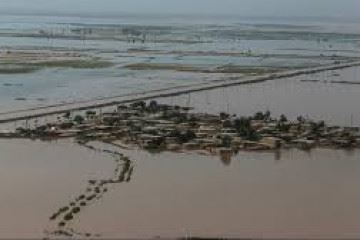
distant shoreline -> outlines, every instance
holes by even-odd
[[[269,20],[273,21],[288,22],[288,25],[296,26],[295,22],[314,23],[312,22],[327,23],[360,23],[360,17],[336,16],[321,16],[323,17],[315,16],[274,16],[248,15],[224,14],[218,14],[210,13],[212,14],[198,13],[173,13],[153,12],[149,13],[143,12],[132,12],[128,11],[112,12],[79,12],[53,11],[39,11],[7,9],[0,9],[1,16],[21,16],[44,17],[66,17],[87,18],[110,19],[133,18],[138,18],[138,17],[154,19],[185,18],[193,18],[201,20],[212,20],[216,17],[216,21],[225,19],[230,20],[230,19],[237,20],[233,23],[244,21],[257,21],[266,23]]]

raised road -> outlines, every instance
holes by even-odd
[[[229,80],[219,81],[183,86],[154,90],[145,92],[93,99],[85,101],[81,101],[57,104],[33,108],[4,112],[0,112],[0,123],[7,123],[21,120],[25,120],[58,114],[62,114],[71,111],[77,111],[100,108],[110,106],[134,102],[136,101],[153,99],[157,98],[175,96],[195,92],[236,85],[256,83],[265,81],[311,74],[327,71],[343,69],[356,66],[360,66],[360,61],[350,62],[303,69],[287,71],[259,76],[255,76]]]

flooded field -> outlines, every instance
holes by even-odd
[[[222,88],[201,92],[167,98],[159,99],[161,102],[194,107],[194,111],[198,111],[206,113],[213,113],[228,112],[242,116],[247,116],[259,111],[270,111],[276,116],[283,114],[293,119],[302,116],[318,120],[324,120],[330,123],[351,126],[358,126],[360,123],[360,108],[358,104],[360,97],[360,68],[355,67],[343,70],[335,71],[329,71],[313,75],[302,76],[288,79],[280,79],[259,83]]]
[[[241,152],[229,159],[193,153],[150,153],[145,151],[124,149],[96,142],[86,147],[67,140],[48,142],[0,139],[0,213],[0,238],[51,238],[64,237],[64,232],[58,232],[61,224],[73,238],[175,238],[191,236],[207,237],[262,238],[359,238],[360,210],[357,206],[360,199],[358,183],[360,179],[360,150],[315,149],[310,151],[292,149],[269,152]],[[132,17],[111,19],[60,17],[0,16],[0,113],[33,107],[135,93],[163,88],[174,88],[185,85],[243,78],[294,69],[360,60],[360,29],[356,23],[345,28],[335,24],[314,22],[248,21],[240,19],[223,19],[215,23],[207,20],[175,19],[148,19]],[[293,120],[300,115],[332,124],[351,126],[360,126],[360,67],[343,69],[304,76],[229,87],[159,99],[163,103],[192,107],[195,112],[214,113],[227,112],[241,116],[253,115],[259,111],[269,111],[276,117],[284,114]],[[93,187],[95,179],[102,179],[105,186],[100,189]],[[100,192],[85,203],[83,193]],[[116,160],[112,151],[118,151],[126,161]],[[117,181],[112,179],[114,172],[119,175]],[[29,123],[18,122],[15,128]],[[79,203],[81,208],[73,207]]]
[[[334,238],[355,238],[360,236],[358,225],[360,214],[357,207],[360,196],[357,185],[359,180],[360,164],[357,151],[319,150],[308,152],[292,150],[275,153],[259,153],[241,152],[229,162],[223,162],[217,157],[172,153],[152,154],[141,151],[119,150],[129,156],[136,166],[130,182],[113,185],[102,199],[91,205],[84,207],[70,226],[74,231],[87,233],[104,238],[138,238],[199,236],[206,237],[260,237],[273,238],[277,237]],[[75,145],[70,140],[50,143],[13,140],[0,142],[1,158],[1,213],[1,237],[7,238],[16,237],[31,238],[47,236],[44,232],[53,230],[55,224],[48,219],[52,213],[76,197],[86,187],[88,179],[101,178],[111,175],[114,167],[113,161],[108,155]],[[109,149],[113,147],[95,143],[94,146]]]
[[[196,83],[231,79],[292,69],[301,68],[354,60],[359,60],[359,49],[360,30],[354,25],[349,24],[347,28],[340,28],[332,23],[302,22],[286,23],[269,19],[266,24],[258,20],[230,19],[218,19],[216,25],[212,19],[194,19],[193,23],[183,19],[170,19],[125,17],[114,18],[90,18],[31,16],[0,16],[0,112],[12,110],[47,105],[64,102],[71,102],[152,90],[167,87],[174,87]]]

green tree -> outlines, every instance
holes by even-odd
[[[68,112],[64,113],[63,117],[66,119],[70,119],[71,113],[70,111],[66,111]]]
[[[225,120],[229,118],[230,115],[224,112],[221,112],[219,115],[219,116],[221,120]]]
[[[271,112],[268,110],[267,110],[264,115],[265,120],[271,120]]]
[[[281,115],[279,120],[281,121],[279,122],[287,122],[288,121],[287,117],[283,114]]]
[[[82,124],[84,121],[84,117],[80,115],[76,115],[73,120],[75,122],[78,124]]]
[[[265,116],[263,112],[257,112],[253,117],[254,120],[265,120]]]
[[[224,136],[221,140],[221,145],[222,147],[229,148],[231,146],[232,138],[229,136]]]

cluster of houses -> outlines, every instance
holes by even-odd
[[[142,101],[126,105],[118,106],[111,111],[102,113],[88,111],[82,115],[71,116],[71,114],[66,114],[55,123],[50,123],[30,129],[18,128],[16,132],[10,133],[6,136],[48,139],[70,137],[75,137],[80,143],[95,140],[103,141],[127,148],[139,147],[151,151],[201,151],[214,154],[231,154],[237,151],[246,150],[250,151],[271,150],[283,148],[298,148],[306,150],[316,147],[337,148],[360,148],[360,132],[358,127],[350,127],[328,126],[323,122],[316,122],[300,117],[294,121],[290,121],[283,115],[277,119],[272,118],[270,112],[261,112],[249,117],[240,117],[223,113],[213,115],[193,112],[191,108],[160,104],[155,101],[147,103]]]

